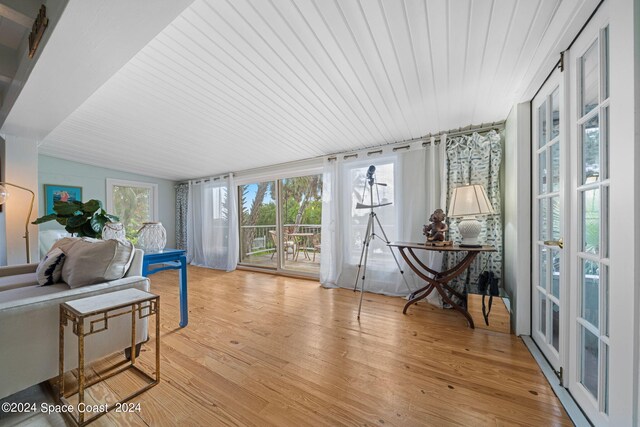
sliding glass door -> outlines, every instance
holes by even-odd
[[[322,205],[321,195],[322,191],[322,175],[311,175],[280,180],[281,220],[282,227],[281,232],[283,238],[282,269],[319,275],[320,259],[321,255],[320,240]]]
[[[315,276],[319,274],[321,251],[320,235],[322,210],[322,176],[318,174],[245,184],[238,187],[240,203],[240,264],[248,266]]]
[[[277,206],[276,199],[276,181],[266,181],[239,186],[240,232],[240,264],[277,269],[276,249],[278,237],[276,219]]]

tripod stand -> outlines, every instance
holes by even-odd
[[[360,280],[362,281],[357,318],[360,318],[361,309],[363,296],[365,288],[365,282],[369,249],[371,241],[375,238],[382,239],[388,246],[390,242],[374,209],[383,206],[392,205],[388,203],[381,204],[379,200],[376,206],[373,202],[373,185],[387,185],[376,183],[374,178],[375,166],[370,166],[367,176],[367,180],[370,188],[370,204],[366,205],[361,203],[356,203],[356,209],[370,209],[365,237],[358,266],[354,288],[354,292],[356,291]],[[393,250],[389,247],[389,249],[400,272],[404,282],[410,292],[413,292],[407,281],[402,268]],[[375,226],[376,222],[382,234],[382,237],[376,234]],[[363,198],[366,191],[367,182],[363,190]],[[362,270],[362,276],[359,275]]]

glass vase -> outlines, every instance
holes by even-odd
[[[124,226],[121,222],[107,222],[102,230],[102,240],[118,240],[122,241],[126,240],[126,236]]]
[[[166,230],[160,222],[145,222],[138,233],[138,241],[137,246],[147,252],[158,252],[164,249],[166,245]]]

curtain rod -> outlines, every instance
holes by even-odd
[[[457,136],[466,134],[471,133],[477,133],[486,132],[492,130],[500,130],[504,128],[506,121],[503,121],[487,123],[482,123],[479,125],[471,125],[464,127],[454,128],[447,131],[441,131],[435,134],[429,134],[421,138],[430,140],[432,136],[433,137],[440,141],[442,137],[446,134],[447,137],[453,136]]]
[[[196,184],[200,183],[211,182],[219,180],[226,179],[233,174],[229,173],[231,174],[226,174],[214,177],[201,178],[183,181],[178,184],[177,184],[173,187],[177,187],[184,184],[188,184],[191,183]]]
[[[396,145],[398,146],[392,148],[393,152],[405,149],[409,149],[411,144],[422,141],[422,146],[428,146],[431,142],[431,138],[435,138],[437,145],[445,134],[448,137],[458,136],[474,132],[480,133],[492,130],[500,130],[504,129],[506,120],[496,122],[482,123],[479,125],[471,125],[464,127],[454,128],[447,131],[443,131],[432,133],[419,137],[404,140],[377,146],[369,147],[372,151],[367,152],[367,155],[378,154],[382,153],[381,147],[386,147]],[[337,160],[339,156],[343,156],[343,159],[357,158],[359,154],[351,152],[336,153],[327,157],[329,161]]]

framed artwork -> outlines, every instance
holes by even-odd
[[[53,208],[55,201],[82,201],[82,187],[60,185],[44,184],[45,198],[45,215],[54,213]]]

